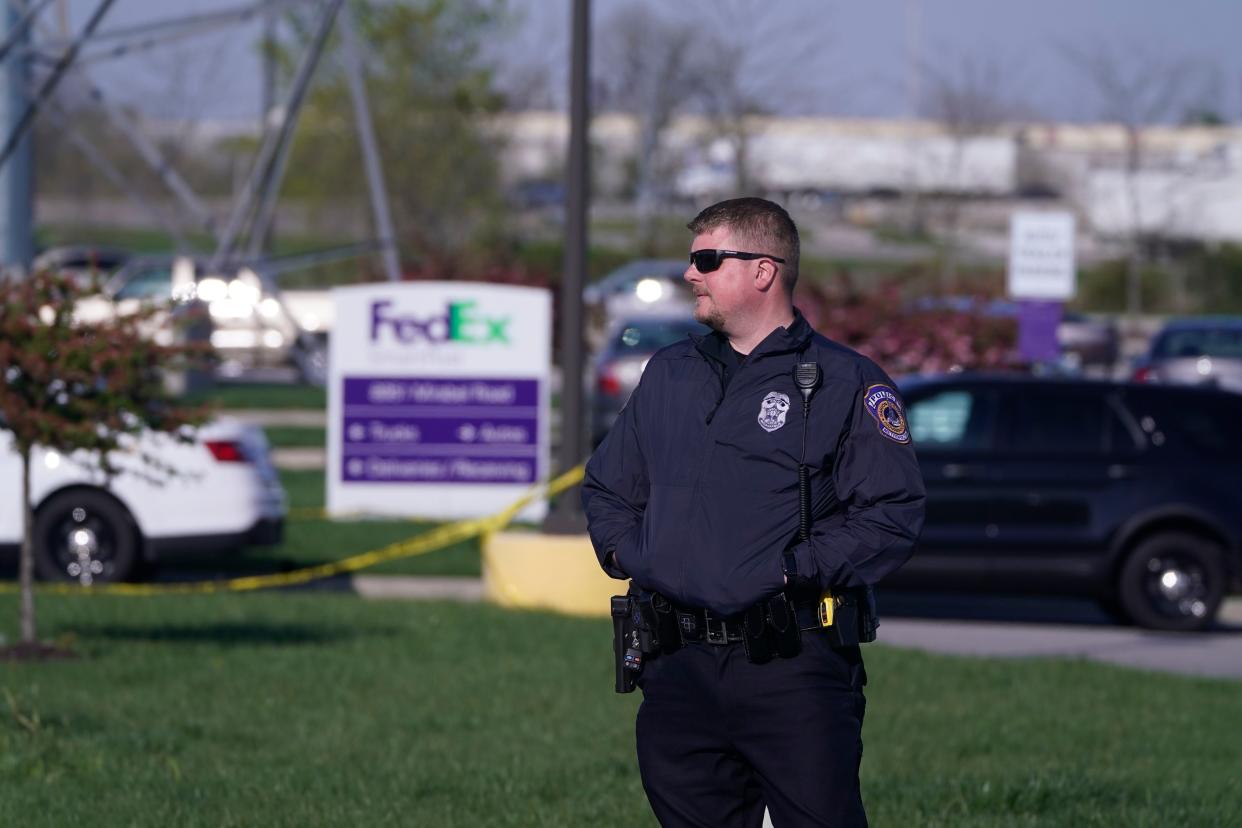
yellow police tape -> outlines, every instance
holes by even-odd
[[[579,465],[545,484],[537,484],[507,508],[488,517],[443,525],[427,533],[337,561],[286,572],[221,580],[157,585],[120,583],[95,585],[88,588],[71,584],[39,585],[39,591],[57,594],[97,594],[139,596],[178,594],[199,594],[248,591],[303,584],[340,574],[362,570],[387,561],[429,553],[467,539],[499,531],[509,524],[524,507],[541,495],[552,497],[579,483],[583,479],[584,467]],[[0,592],[14,592],[17,588],[14,583],[0,584]]]

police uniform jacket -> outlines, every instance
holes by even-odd
[[[736,369],[728,341],[717,332],[670,345],[651,356],[640,382],[612,429],[587,464],[582,496],[595,551],[607,573],[684,604],[731,616],[785,587],[785,550],[791,549],[798,579],[836,590],[872,586],[907,560],[924,521],[924,489],[901,404],[893,382],[869,359],[816,333],[798,312],[791,326],[774,330]],[[813,523],[810,542],[799,541],[798,469],[804,442],[811,479]],[[804,423],[803,402],[792,373],[797,362],[818,362],[823,376]],[[615,566],[605,563],[611,551]]]

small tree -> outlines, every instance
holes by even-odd
[[[180,439],[190,439],[193,427],[208,417],[208,408],[179,405],[165,390],[163,374],[165,370],[183,370],[207,358],[206,344],[160,345],[141,333],[165,310],[151,304],[136,313],[93,324],[77,324],[73,318],[76,302],[95,289],[61,275],[42,273],[23,280],[0,280],[0,428],[12,434],[12,448],[20,457],[22,470],[23,536],[19,563],[21,635],[24,647],[37,648],[33,589],[34,553],[31,457],[36,447],[50,449],[94,463],[109,477],[117,472],[109,455],[146,431],[168,433]],[[158,466],[157,459],[143,459]]]

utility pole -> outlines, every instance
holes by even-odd
[[[590,0],[572,0],[570,96],[570,130],[567,171],[566,235],[561,284],[561,436],[557,473],[564,473],[583,461],[587,450],[583,417],[583,392],[584,348],[582,287],[587,263],[589,194],[589,159],[588,155],[590,10]],[[544,526],[546,532],[560,534],[585,533],[586,523],[576,491],[557,501]]]
[[[33,257],[33,157],[30,137],[27,132],[15,146],[7,162],[0,169],[0,268],[15,268],[25,272]],[[5,56],[3,66],[4,89],[0,97],[0,135],[14,135],[29,106],[30,75],[29,60],[29,30],[16,3],[4,3],[0,13],[0,42],[8,42],[10,35],[18,36]]]

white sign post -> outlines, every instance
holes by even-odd
[[[1044,213],[1021,212],[1012,214],[1010,228],[1010,247],[1007,286],[1009,296],[1016,299],[1031,299],[1064,301],[1072,298],[1076,291],[1075,240],[1075,221],[1072,214],[1063,212],[1050,212]]]
[[[331,517],[360,512],[442,520],[486,516],[506,507],[548,474],[551,343],[551,295],[546,289],[474,283],[443,282],[351,286],[332,290],[337,310],[329,353],[327,485],[326,504]],[[538,501],[521,514],[525,519],[540,520],[547,506]]]

